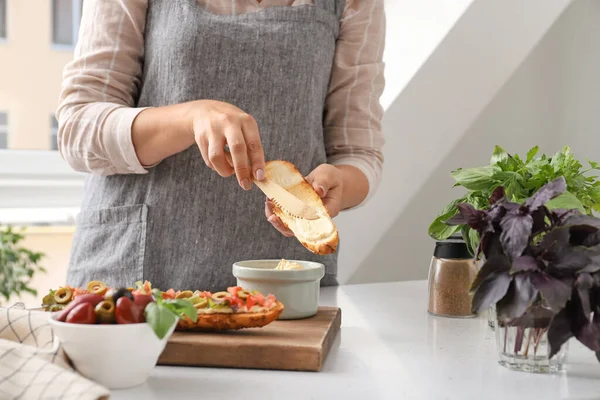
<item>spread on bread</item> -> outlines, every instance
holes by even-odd
[[[275,270],[297,270],[304,269],[304,268],[301,264],[282,259],[278,264]]]
[[[266,163],[265,175],[301,200],[315,209],[320,217],[314,220],[308,220],[291,216],[275,205],[273,212],[280,218],[281,222],[293,232],[297,240],[306,248],[315,254],[324,255],[333,253],[337,250],[338,240],[338,232],[336,227],[321,199],[317,193],[293,164],[286,161],[274,160]]]

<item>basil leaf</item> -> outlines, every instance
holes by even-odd
[[[163,306],[167,308],[180,317],[186,316],[190,318],[193,322],[197,322],[197,312],[192,303],[185,299],[167,299],[162,302]]]
[[[145,317],[147,322],[151,327],[159,339],[163,339],[166,335],[171,327],[178,319],[177,315],[163,305],[158,303],[152,302],[147,305],[145,309]]]
[[[576,209],[583,213],[586,212],[580,200],[574,195],[567,191],[549,201],[545,205],[549,210],[556,209],[565,209],[567,210]]]
[[[539,151],[539,146],[535,146],[528,151],[526,158],[526,163],[530,163],[532,161]]]
[[[461,226],[451,226],[444,223],[458,213],[457,203],[458,204],[465,201],[461,198],[453,201],[446,206],[442,211],[440,215],[436,217],[429,227],[429,236],[436,240],[444,240],[448,238],[461,229]]]
[[[469,229],[468,234],[468,246],[470,249],[471,254],[476,258],[478,257],[478,254],[475,254],[479,246],[480,241],[480,237],[477,231],[473,229]]]
[[[458,169],[452,172],[452,177],[454,178],[458,185],[462,186],[469,190],[491,190],[495,183],[492,179],[494,172],[494,168],[491,166],[485,166],[485,167],[462,169]]]
[[[496,165],[500,166],[505,165],[509,161],[509,157],[510,157],[506,151],[502,148],[499,146],[495,146],[492,156],[490,160],[490,165]]]

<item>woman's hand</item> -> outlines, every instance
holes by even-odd
[[[257,124],[253,117],[231,104],[210,100],[198,100],[185,103],[143,110],[134,120],[132,128],[132,140],[139,162],[145,166],[154,165],[164,159],[188,148],[196,143],[207,166],[213,169],[223,177],[228,177],[235,173],[240,186],[248,191],[251,187],[252,176],[258,180],[264,180],[265,160]],[[231,154],[225,154],[225,144],[229,147]]]
[[[190,112],[194,137],[206,165],[224,177],[230,176],[235,173],[240,186],[246,190],[251,190],[252,176],[258,180],[264,180],[265,160],[257,124],[254,118],[237,107],[225,102],[209,100],[200,100],[191,103]],[[231,152],[232,163],[228,160],[228,156],[224,149],[226,144]]]
[[[316,192],[321,198],[331,217],[336,217],[342,208],[342,196],[344,184],[343,173],[341,169],[335,166],[328,164],[322,164],[313,170],[306,178],[306,179],[313,187]],[[290,237],[294,236],[293,232],[289,229],[285,227],[280,218],[273,214],[273,204],[267,199],[265,205],[265,214],[269,222],[286,237]]]

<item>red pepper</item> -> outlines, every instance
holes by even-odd
[[[143,314],[143,310],[132,302],[129,298],[122,296],[124,297],[119,298],[116,304],[115,317],[118,324],[128,324],[139,323],[144,322]]]
[[[66,323],[85,324],[95,324],[96,320],[96,316],[94,308],[91,303],[80,303],[71,310],[66,318]]]
[[[93,308],[99,303],[104,300],[104,296],[100,295],[92,294],[83,294],[79,295],[74,299],[58,314],[57,319],[58,321],[65,322],[69,313],[77,306],[83,303],[87,303],[91,304],[92,308]]]

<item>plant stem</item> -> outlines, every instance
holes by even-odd
[[[524,354],[525,357],[527,357],[530,344],[532,336],[533,336],[533,329],[530,328],[528,331],[527,340],[525,349]]]
[[[538,355],[537,354],[537,349],[543,335],[546,330],[547,329],[541,328],[536,328],[536,335],[534,343],[534,356]]]

